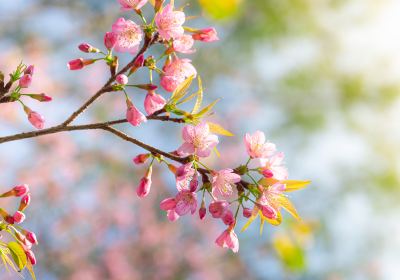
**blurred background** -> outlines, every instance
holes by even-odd
[[[267,226],[260,237],[256,223],[240,236],[240,251],[237,255],[212,244],[223,228],[220,222],[210,219],[201,223],[198,218],[183,217],[177,223],[169,223],[158,207],[159,201],[174,192],[173,176],[164,169],[156,168],[151,195],[140,201],[134,191],[145,169],[131,165],[131,158],[142,150],[100,131],[67,133],[0,145],[0,186],[2,191],[18,183],[30,183],[33,200],[25,226],[38,234],[40,245],[35,250],[39,263],[35,268],[39,280],[67,279],[76,280],[109,279],[115,280],[148,279],[400,279],[400,208],[399,204],[400,158],[400,38],[398,32],[400,24],[400,1],[393,0],[189,0],[176,2],[176,6],[191,4],[185,8],[186,15],[197,16],[184,24],[193,27],[217,26],[221,41],[211,44],[196,43],[197,53],[190,56],[202,77],[208,101],[220,98],[213,121],[219,122],[235,134],[233,138],[221,138],[221,158],[212,157],[207,164],[217,168],[235,166],[246,159],[242,139],[245,132],[260,130],[285,153],[291,179],[312,179],[311,187],[290,196],[304,220],[299,224],[287,216],[282,227]],[[50,104],[26,103],[46,117],[48,126],[58,124],[104,83],[108,74],[101,62],[78,72],[67,71],[67,60],[82,56],[75,46],[85,41],[101,48],[103,34],[119,16],[133,16],[119,11],[118,1],[76,0],[0,0],[0,69],[7,74],[21,61],[37,66],[32,89],[52,95],[55,100]],[[127,133],[162,149],[170,151],[181,144],[179,127],[173,124],[149,122],[139,128],[121,126]],[[125,104],[121,92],[105,95],[91,110],[80,117],[77,123],[115,119],[124,116]],[[0,107],[0,136],[31,130],[18,103]],[[139,104],[145,95],[133,90],[128,93]],[[147,81],[146,73],[139,72],[134,81]],[[1,280],[7,278],[2,270]],[[148,6],[144,14],[151,14]],[[7,279],[18,279],[15,274]]]

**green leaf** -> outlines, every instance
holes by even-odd
[[[33,268],[32,264],[29,262],[28,262],[26,266],[27,270],[29,271],[31,276],[33,280],[36,280],[36,278]]]
[[[10,251],[12,257],[19,270],[20,271],[21,271],[26,267],[27,263],[27,258],[23,248],[22,247],[18,242],[13,241],[8,243],[8,247]]]
[[[187,91],[191,85],[191,84],[193,80],[194,76],[190,76],[175,89],[172,94],[169,104],[175,104],[186,95]]]
[[[196,118],[200,118],[210,111],[216,104],[219,100],[218,98],[217,100],[216,100],[207,106],[202,109],[199,113],[192,115]]]
[[[235,135],[229,131],[225,129],[220,125],[215,123],[209,122],[206,123],[210,126],[209,127],[211,132],[217,134],[230,137],[233,136]]]
[[[196,114],[199,110],[201,106],[203,99],[203,90],[201,77],[199,75],[198,80],[198,89],[199,89],[197,94],[197,98],[196,102],[192,111],[192,114]]]

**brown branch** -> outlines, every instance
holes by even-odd
[[[123,68],[117,73],[114,75],[110,77],[110,78],[101,89],[97,92],[89,99],[79,108],[73,113],[71,115],[62,125],[62,126],[66,126],[71,123],[83,112],[97,99],[103,94],[111,90],[110,86],[115,80],[117,76],[126,72],[133,66],[137,58],[141,55],[146,52],[149,47],[153,44],[158,36],[156,33],[152,38],[150,38],[146,37],[144,43],[142,47],[134,58]]]

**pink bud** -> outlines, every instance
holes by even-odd
[[[143,164],[150,156],[150,154],[140,154],[136,156],[133,160],[134,163],[138,165],[139,164]]]
[[[128,100],[127,102],[128,108],[127,107],[126,117],[129,123],[130,123],[134,126],[139,126],[142,122],[146,122],[147,120],[147,118],[133,105],[131,101]]]
[[[14,224],[15,222],[14,217],[12,216],[6,216],[5,219],[6,222],[10,224]]]
[[[219,39],[217,35],[217,30],[216,32],[215,28],[210,27],[208,28],[202,29],[193,34],[192,37],[195,40],[197,40],[205,42],[211,42],[218,41]]]
[[[272,178],[273,176],[273,172],[269,169],[265,168],[267,169],[263,169],[262,171],[262,175],[266,178]]]
[[[257,206],[261,209],[262,213],[266,218],[271,219],[275,219],[277,218],[277,214],[276,210],[272,207],[268,205],[259,205]]]
[[[109,50],[113,49],[117,42],[117,34],[116,34],[112,32],[106,32],[104,38],[104,43],[105,47]]]
[[[199,210],[199,216],[202,221],[205,217],[206,215],[206,211],[207,212],[205,207],[203,205]]]
[[[78,59],[72,60],[69,62],[68,61],[68,66],[69,70],[79,70],[83,68],[84,67],[84,63],[82,58]]]
[[[44,117],[40,114],[34,111],[30,111],[28,114],[28,119],[31,124],[36,128],[39,129],[43,129],[45,121]]]
[[[18,223],[16,224],[22,223],[25,219],[25,214],[20,211],[16,211],[13,216],[14,223]]]
[[[32,76],[30,74],[26,74],[22,76],[19,81],[19,86],[22,88],[28,88],[31,84],[32,80]]]
[[[168,210],[167,213],[167,217],[169,221],[173,222],[179,219],[180,216],[177,214],[175,210]]]
[[[28,231],[26,231],[25,236],[27,240],[33,244],[38,244],[38,243],[35,233]]]
[[[144,103],[145,110],[147,113],[147,114],[151,115],[157,111],[163,109],[166,103],[166,101],[161,95],[157,94],[153,91],[149,91],[145,98]]]
[[[25,210],[28,206],[29,206],[30,202],[31,199],[29,194],[27,194],[23,196],[20,202],[20,204],[18,210],[21,211]]]
[[[43,93],[39,94],[30,94],[29,97],[31,97],[33,99],[37,100],[41,102],[48,102],[52,101],[52,97],[45,94],[46,93]]]
[[[142,54],[138,56],[134,62],[134,66],[137,68],[139,68],[143,66],[144,64],[144,55]]]
[[[128,82],[129,81],[127,76],[123,74],[119,74],[121,75],[117,75],[116,80],[117,83],[121,85],[126,85]]]
[[[26,251],[25,252],[25,253],[29,261],[32,265],[35,265],[37,263],[34,253],[30,250]]]
[[[176,202],[175,198],[168,198],[161,201],[160,206],[161,210],[167,211],[169,210],[173,210],[176,206]]]
[[[87,43],[83,43],[78,46],[79,50],[83,51],[81,52],[90,53],[96,53],[100,51],[96,48],[95,48],[89,44]]]
[[[211,202],[209,206],[209,211],[213,218],[221,218],[224,214],[226,210],[229,205],[228,202],[224,201],[213,201],[215,202]]]
[[[250,218],[252,214],[252,210],[249,208],[245,208],[247,207],[243,208],[243,216],[246,218]]]
[[[27,74],[32,76],[34,73],[34,65],[30,65],[25,69],[24,74]]]
[[[223,214],[222,219],[225,225],[230,225],[234,224],[235,220],[234,216],[233,215],[232,211],[230,211],[229,209]]]
[[[151,186],[152,181],[151,178],[152,170],[152,166],[150,166],[147,172],[145,177],[142,178],[137,189],[137,195],[142,198],[147,196],[149,194]]]
[[[26,184],[22,184],[24,185],[19,185],[14,187],[13,190],[15,194],[15,196],[19,197],[25,195],[29,190],[29,186]]]

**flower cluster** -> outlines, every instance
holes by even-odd
[[[5,83],[3,73],[0,72],[0,103],[11,102],[19,102],[22,106],[26,114],[29,121],[35,128],[40,129],[44,129],[45,120],[43,116],[39,113],[32,110],[22,101],[21,97],[28,97],[37,101],[42,102],[48,102],[52,100],[51,97],[43,93],[38,94],[36,93],[23,93],[22,91],[30,87],[33,78],[34,70],[34,65],[30,65],[28,66],[22,63],[18,65],[18,66],[14,72],[10,74],[9,82]]]
[[[112,26],[110,32],[106,32],[104,38],[105,51],[86,43],[80,44],[79,49],[84,52],[99,55],[98,58],[85,59],[81,58],[70,61],[67,66],[72,70],[78,70],[103,59],[109,67],[112,76],[106,90],[123,92],[127,107],[126,121],[136,127],[150,119],[157,117],[186,124],[182,130],[183,143],[172,153],[161,153],[157,150],[149,150],[149,154],[140,154],[133,159],[135,164],[142,164],[151,159],[150,163],[136,190],[138,197],[143,198],[150,194],[152,179],[153,163],[166,164],[175,177],[177,193],[161,201],[160,206],[170,221],[175,221],[182,216],[198,212],[201,220],[207,216],[207,200],[209,200],[208,210],[213,218],[221,219],[227,228],[215,241],[218,246],[230,248],[236,253],[240,247],[235,231],[239,210],[242,208],[244,218],[249,219],[244,229],[259,215],[262,225],[266,221],[277,226],[281,221],[281,208],[285,209],[294,216],[298,217],[297,212],[284,193],[306,186],[308,182],[288,180],[288,173],[283,163],[284,154],[276,151],[275,145],[266,141],[264,133],[258,131],[251,135],[246,133],[244,140],[249,159],[246,163],[235,168],[216,170],[207,167],[201,160],[210,156],[220,142],[217,134],[232,136],[230,132],[218,125],[205,120],[216,101],[202,108],[203,90],[200,77],[198,77],[198,91],[189,95],[189,89],[198,74],[190,59],[179,56],[195,53],[194,45],[195,41],[212,42],[219,40],[216,30],[212,27],[199,29],[184,26],[186,17],[183,10],[175,10],[173,0],[166,4],[162,1],[155,1],[154,6],[155,15],[150,24],[144,16],[141,9],[145,7],[147,1],[127,0],[119,0],[122,11],[133,11],[139,16],[141,23],[121,17]],[[128,94],[128,87],[147,91],[143,106],[147,116],[137,107]],[[130,84],[130,76],[141,68],[147,68],[149,73],[149,82],[145,84]],[[113,52],[124,53],[135,57],[126,67],[120,70],[118,59]],[[147,48],[154,44],[158,44],[164,47],[162,53],[157,55],[146,55]],[[196,98],[196,103],[191,111],[181,110],[180,105]],[[159,75],[161,90],[153,81],[153,72]],[[179,165],[173,164],[169,160],[177,161]],[[172,119],[170,115],[175,115],[180,118]],[[165,90],[164,97],[159,93]]]
[[[0,251],[5,265],[10,265],[15,271],[20,271],[26,268],[33,274],[32,266],[36,264],[36,259],[31,246],[39,244],[35,234],[31,231],[27,230],[19,225],[25,220],[24,210],[29,206],[31,199],[28,185],[24,184],[13,187],[12,189],[0,195],[0,198],[15,197],[20,198],[18,209],[15,213],[11,215],[5,210],[0,207],[0,215],[2,219],[0,222],[0,230],[9,234],[14,240],[10,242],[6,242],[0,241]]]

